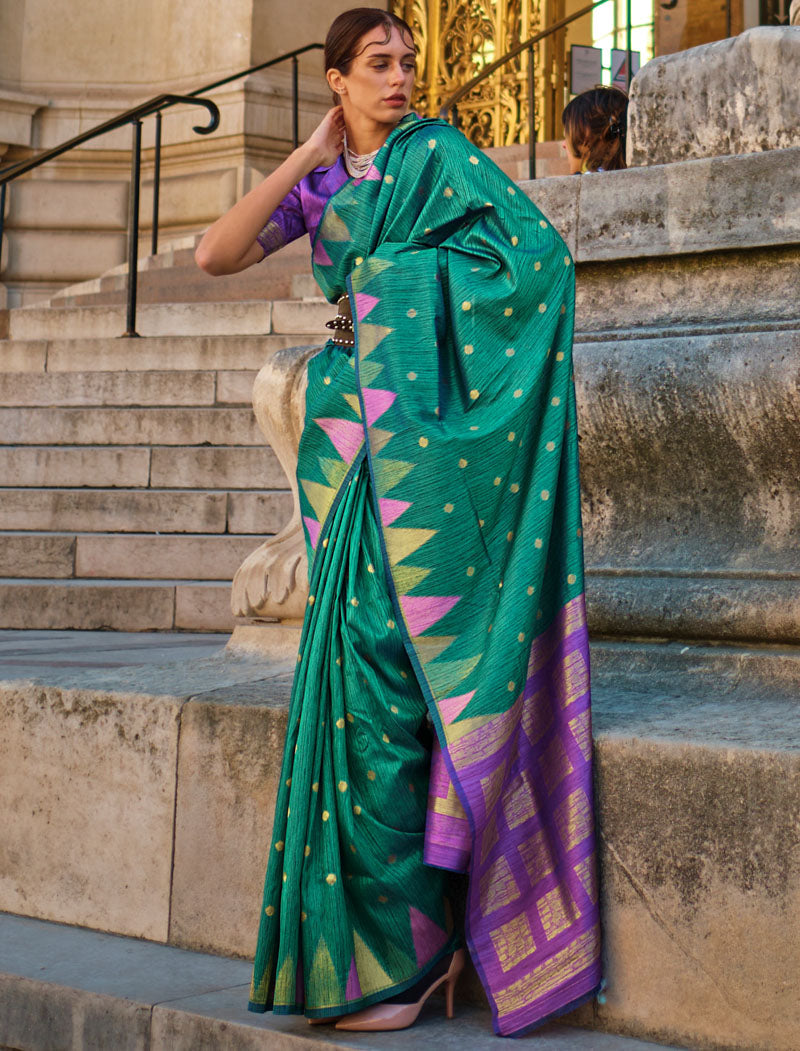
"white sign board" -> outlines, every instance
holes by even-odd
[[[575,95],[594,88],[602,82],[602,50],[591,46],[572,45],[570,49],[570,93]]]
[[[628,85],[627,60],[628,52],[624,49],[611,49],[611,81],[612,85],[627,90]],[[631,69],[630,80],[640,70],[640,53],[637,51],[631,51]]]

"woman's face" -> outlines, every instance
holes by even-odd
[[[354,116],[365,117],[379,124],[396,124],[409,110],[415,70],[415,52],[409,40],[403,38],[396,27],[392,27],[390,39],[386,42],[386,28],[380,25],[362,36],[356,48],[357,55],[351,62],[349,72],[345,75],[334,69],[328,70],[327,77],[330,86],[341,98],[346,121]]]

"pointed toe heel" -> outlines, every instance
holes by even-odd
[[[431,994],[441,985],[445,984],[445,1003],[446,1017],[451,1020],[454,1016],[454,996],[456,983],[464,967],[465,961],[464,951],[460,949],[454,952],[449,966],[446,972],[433,980],[417,1001],[412,1003],[381,1003],[344,1017],[336,1023],[336,1029],[352,1031],[383,1031],[404,1029],[414,1024],[422,1007]]]

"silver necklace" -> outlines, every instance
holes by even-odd
[[[360,178],[364,176],[370,168],[378,150],[372,152],[367,154],[358,154],[349,149],[345,133],[344,140],[343,158],[345,167],[349,175],[354,178]]]

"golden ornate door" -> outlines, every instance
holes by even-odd
[[[408,22],[414,30],[419,48],[414,105],[419,113],[433,117],[454,92],[492,62],[563,15],[565,0],[393,0],[392,10]],[[472,142],[481,147],[528,142],[527,72],[529,55],[525,52],[498,69],[458,104],[459,125]],[[535,62],[538,138],[553,138],[558,130],[563,89],[563,42],[558,33],[537,45]]]

